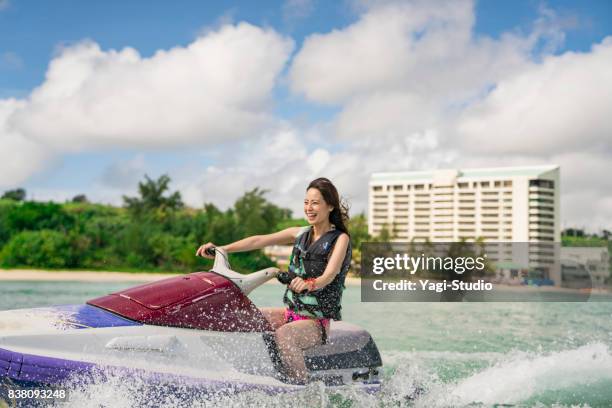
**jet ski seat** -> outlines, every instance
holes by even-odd
[[[312,371],[319,371],[345,369],[357,367],[371,368],[381,366],[382,362],[380,354],[370,334],[365,330],[355,325],[341,321],[332,321],[328,341],[326,344],[314,346],[305,351],[305,359],[306,367]]]

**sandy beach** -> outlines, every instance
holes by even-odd
[[[180,275],[181,274],[157,273],[135,273],[104,271],[90,271],[68,270],[49,271],[41,270],[19,269],[0,269],[0,281],[71,281],[94,282],[149,282]]]
[[[93,282],[150,282],[171,277],[183,275],[182,274],[166,273],[134,273],[107,271],[94,271],[64,270],[52,271],[28,269],[0,269],[0,281],[70,281]],[[346,282],[347,285],[359,285],[361,280],[357,277],[347,277]],[[266,283],[278,283],[275,279]]]

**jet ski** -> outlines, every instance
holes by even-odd
[[[205,393],[256,390],[270,394],[300,390],[304,385],[291,384],[284,375],[272,328],[261,312],[246,295],[273,277],[288,279],[275,268],[268,268],[246,275],[231,270],[226,253],[217,247],[213,268],[206,272],[197,272],[141,285],[90,300],[84,304],[4,311],[0,313],[0,386],[0,398],[10,386],[31,387],[70,387],[115,376],[139,377],[145,382],[191,387]],[[328,343],[305,350],[305,362],[311,379],[331,387],[358,387],[369,393],[376,392],[381,386],[377,375],[383,363],[375,342],[367,331],[355,325],[341,321],[332,321]]]

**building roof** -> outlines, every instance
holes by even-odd
[[[455,171],[457,177],[463,180],[468,179],[478,179],[496,177],[529,177],[534,178],[539,177],[549,172],[560,169],[558,165],[539,165],[537,166],[503,167],[487,168],[459,169],[440,169],[424,171],[388,172],[384,172],[372,173],[370,181],[395,181],[432,180],[438,173]]]

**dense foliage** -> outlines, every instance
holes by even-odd
[[[179,192],[170,192],[170,179],[165,175],[156,180],[147,177],[138,186],[138,196],[124,198],[124,207],[89,203],[83,194],[66,203],[25,201],[25,191],[9,191],[0,202],[0,267],[64,268],[109,270],[184,271],[204,270],[210,267],[211,261],[195,257],[196,247],[209,241],[221,245],[252,235],[270,233],[292,226],[305,225],[304,219],[291,219],[291,211],[274,205],[265,198],[266,192],[257,188],[247,192],[234,203],[233,207],[223,211],[211,204],[206,204],[199,210],[184,206]],[[235,269],[246,272],[270,266],[273,262],[259,250],[246,253],[232,254],[231,262]],[[360,214],[351,224],[354,247],[358,248],[360,241],[368,239],[366,218]]]
[[[233,208],[223,211],[208,203],[201,209],[185,208],[179,192],[169,193],[169,177],[163,176],[156,180],[147,178],[139,184],[139,195],[135,197],[124,197],[124,207],[88,203],[84,196],[64,204],[23,201],[25,195],[9,192],[0,202],[0,265],[6,267],[68,268],[170,271],[190,271],[207,268],[211,262],[194,256],[197,246],[208,241],[223,244],[254,234],[261,234],[275,231],[278,224],[291,224],[291,212],[268,202],[264,197],[265,192],[255,188],[237,200]],[[268,266],[272,263],[261,251],[232,255],[232,264],[239,270],[247,271]]]

